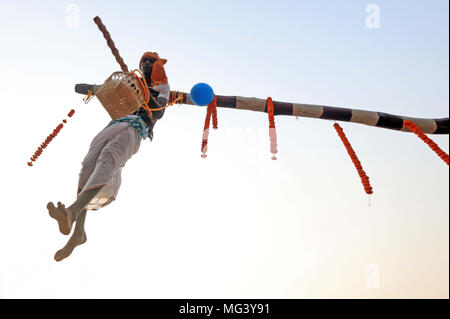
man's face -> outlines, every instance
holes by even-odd
[[[142,70],[145,73],[151,73],[154,62],[156,62],[156,59],[151,57],[148,57],[143,59],[141,64]]]

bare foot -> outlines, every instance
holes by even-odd
[[[58,207],[55,207],[52,202],[48,202],[47,208],[51,217],[57,220],[59,227],[60,232],[65,235],[66,235],[70,234],[72,226],[72,224],[70,218],[70,213],[61,202],[58,202]]]
[[[76,237],[72,236],[67,243],[63,248],[56,252],[54,258],[56,261],[60,261],[69,256],[70,256],[73,251],[75,247],[84,243],[88,240],[87,239],[85,232],[82,233],[84,234],[80,237]]]

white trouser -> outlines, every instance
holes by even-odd
[[[89,150],[82,163],[82,167],[79,176],[78,190],[82,189],[78,195],[86,191],[95,188],[102,187],[100,191],[85,208],[87,209],[96,210],[107,205],[113,201],[116,197],[121,184],[121,171],[127,161],[139,150],[141,137],[135,128],[131,127],[128,122],[119,122],[111,125],[103,129],[93,140],[90,146]]]

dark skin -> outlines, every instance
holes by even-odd
[[[144,58],[141,62],[141,68],[148,84],[150,83],[150,78],[152,71],[153,65],[156,61],[156,59],[152,58]],[[152,109],[153,108],[159,108],[165,105],[166,105],[167,101],[165,98],[160,97],[155,100],[151,93],[150,95],[150,99],[149,103]],[[154,114],[155,121],[161,118],[164,113],[159,111]]]
[[[98,193],[101,189],[101,186],[84,192],[76,199],[74,203],[67,208],[59,201],[56,207],[50,201],[47,206],[50,216],[58,221],[60,232],[66,235],[70,234],[74,222],[76,223],[74,231],[72,235],[64,247],[56,252],[54,258],[56,261],[60,261],[69,256],[73,252],[74,248],[86,242],[87,239],[84,227],[87,210],[85,208]],[[140,67],[148,83],[149,83],[153,65],[156,60],[152,58],[145,58],[142,62]],[[167,100],[163,98],[155,99],[150,93],[150,99],[149,103],[150,108],[159,108],[167,104]],[[153,112],[153,124],[164,115],[164,110]],[[80,193],[84,185],[79,185],[78,190],[78,194]]]

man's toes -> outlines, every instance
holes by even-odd
[[[52,202],[50,202],[47,204],[47,208],[49,213],[51,217],[56,219],[57,217],[56,211],[56,207],[54,206]]]
[[[59,227],[60,232],[65,235],[66,235],[70,234],[72,226],[71,219],[70,221],[69,211],[60,203],[58,203],[58,208],[54,207],[53,203],[48,203],[47,207],[49,211],[49,215],[53,218],[57,220]]]
[[[65,247],[56,252],[54,257],[55,261],[60,261],[70,256],[75,248],[80,244],[73,244],[67,243]]]
[[[67,246],[66,244],[66,246],[56,252],[54,257],[55,261],[60,261],[70,256],[73,251],[73,249],[76,247]]]
[[[54,257],[55,261],[60,261],[64,259],[65,257],[63,253],[62,254],[62,250],[60,250],[56,252]]]

